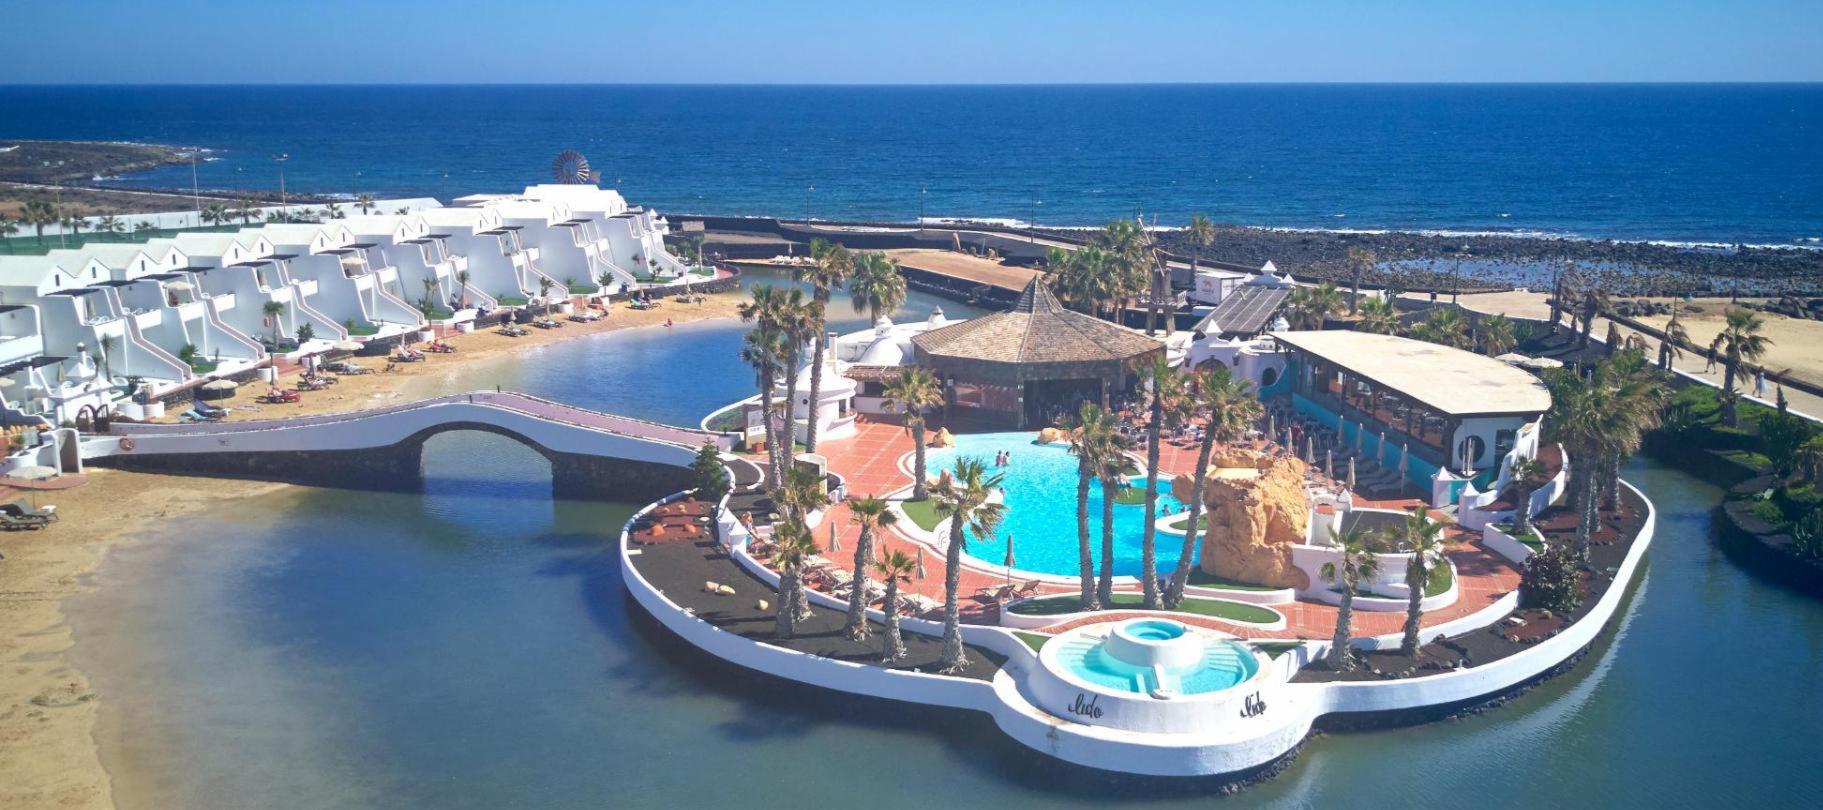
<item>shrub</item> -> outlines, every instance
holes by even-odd
[[[1567,548],[1559,546],[1527,558],[1522,572],[1521,587],[1521,607],[1546,610],[1556,613],[1567,613],[1577,608],[1582,600],[1577,563]]]
[[[1760,434],[1763,450],[1779,476],[1789,476],[1795,471],[1800,457],[1801,448],[1812,438],[1812,429],[1806,421],[1796,416],[1776,413],[1760,421]]]
[[[1761,499],[1754,502],[1751,508],[1751,514],[1755,517],[1776,529],[1784,526],[1787,521],[1784,512],[1777,503],[1769,499]]]
[[[705,443],[699,451],[691,465],[694,483],[697,490],[696,497],[709,501],[718,501],[731,490],[731,482],[727,471],[720,460],[718,450],[711,444]]]
[[[1801,558],[1814,561],[1823,562],[1823,509],[1813,509],[1794,525],[1791,532],[1793,540],[1791,548],[1795,554]]]

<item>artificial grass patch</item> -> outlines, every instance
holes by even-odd
[[[1425,592],[1426,597],[1433,597],[1443,594],[1451,587],[1453,580],[1453,569],[1447,562],[1433,567],[1426,585]]]
[[[1249,591],[1269,591],[1282,590],[1278,587],[1245,582],[1207,573],[1196,567],[1193,567],[1187,580],[1188,584],[1194,586],[1220,588]]]
[[[1268,641],[1266,642],[1257,642],[1252,645],[1255,649],[1265,654],[1270,658],[1276,658],[1302,646],[1300,642]]]
[[[1049,641],[1052,637],[1048,635],[1023,631],[1013,631],[1015,636],[1035,652],[1040,651],[1044,644]]]
[[[934,499],[927,499],[920,501],[907,500],[900,503],[901,508],[910,519],[923,530],[927,532],[933,531],[946,517],[937,513]]]
[[[1279,621],[1278,614],[1268,609],[1250,604],[1187,596],[1178,606],[1177,612],[1213,617],[1246,624],[1270,624]],[[1042,616],[1059,615],[1078,612],[1080,607],[1079,597],[1075,595],[1062,595],[1029,600],[1014,604],[1008,610],[1019,615]],[[1108,607],[1125,610],[1142,609],[1143,595],[1135,593],[1117,593]]]

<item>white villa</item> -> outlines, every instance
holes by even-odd
[[[170,241],[153,244],[90,244],[78,249],[50,251],[48,257],[71,266],[80,264],[82,276],[105,275],[97,286],[113,287],[126,313],[137,325],[141,336],[166,353],[188,362],[195,374],[206,377],[224,377],[257,366],[266,358],[266,351],[254,338],[222,321],[215,307],[233,300],[219,301],[204,297],[185,271],[191,265],[186,255]]]
[[[523,306],[539,295],[539,278],[549,278],[538,268],[539,248],[525,248],[520,236],[520,228],[506,225],[498,211],[490,208],[453,207],[426,209],[420,213],[432,231],[440,235],[451,253],[466,257],[470,279],[469,284],[497,306]]]
[[[318,288],[315,282],[295,282],[288,272],[288,255],[278,253],[271,241],[263,236],[200,233],[182,234],[170,240],[153,240],[148,246],[171,244],[186,254],[189,265],[181,269],[204,298],[212,302],[213,308],[225,324],[275,350],[282,346],[280,339],[293,340],[303,325],[309,324],[317,351],[347,336],[341,324],[310,304]]]
[[[494,299],[461,282],[467,267],[467,258],[449,253],[443,235],[431,233],[429,224],[421,215],[375,215],[354,217],[339,221],[361,242],[374,244],[383,264],[390,265],[396,273],[396,285],[406,300],[423,311],[431,310],[425,317],[433,323],[446,326],[475,320],[475,304],[493,305]]]
[[[341,325],[351,340],[385,339],[416,331],[426,322],[421,312],[405,300],[396,269],[387,264],[376,243],[356,241],[352,230],[338,221],[322,224],[276,224],[241,231],[243,237],[262,236],[287,258],[287,273],[298,282],[315,282],[315,291],[310,304]]]

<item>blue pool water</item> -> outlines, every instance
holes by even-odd
[[[1031,431],[957,435],[955,448],[930,449],[926,465],[933,471],[953,468],[958,458],[975,456],[990,464],[998,451],[1011,453],[1011,465],[995,471],[1005,474],[1002,490],[1008,511],[998,534],[991,538],[967,538],[965,552],[994,567],[1005,563],[1007,537],[1013,537],[1016,568],[1032,572],[1072,576],[1079,574],[1075,503],[1077,480],[1077,463],[1064,444],[1035,445]],[[1141,551],[1145,514],[1144,504],[1125,505],[1117,503],[1114,509],[1114,572],[1124,577],[1141,574]],[[1156,553],[1157,569],[1162,575],[1178,564],[1182,536],[1158,533]],[[1100,522],[1102,500],[1099,483],[1091,486],[1089,507],[1093,553],[1099,571],[1101,543]],[[1160,486],[1159,514],[1181,512],[1184,506]],[[1144,486],[1138,478],[1133,486]]]
[[[1127,663],[1108,653],[1099,638],[1076,637],[1068,640],[1057,654],[1057,661],[1078,677],[1095,685],[1147,695],[1161,688],[1183,694],[1200,694],[1228,689],[1251,678],[1258,669],[1257,659],[1241,645],[1225,640],[1211,641],[1207,646],[1202,663],[1194,670],[1178,672]]]

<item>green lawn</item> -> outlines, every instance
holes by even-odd
[[[1453,578],[1452,568],[1447,564],[1441,564],[1433,568],[1425,589],[1426,597],[1433,597],[1443,594],[1451,587]]]
[[[1143,487],[1139,486],[1135,486],[1129,489],[1117,492],[1115,502],[1120,505],[1143,505],[1145,501],[1145,492]]]
[[[525,297],[517,296],[501,296],[496,298],[497,304],[501,306],[521,307],[527,305],[528,301]]]
[[[1207,514],[1200,514],[1198,521],[1198,532],[1206,531],[1208,527],[1208,519]],[[1186,520],[1181,517],[1176,520],[1168,523],[1167,527],[1181,531]]]
[[[1048,635],[1023,631],[1013,631],[1015,636],[1018,638],[1035,652],[1040,651],[1044,644],[1049,641],[1052,637]]]
[[[580,295],[591,295],[597,293],[600,288],[594,285],[575,284],[569,285],[568,290],[571,294]]]
[[[1276,658],[1303,645],[1298,642],[1256,642],[1252,646],[1270,658]]]
[[[193,359],[187,362],[194,372],[200,374],[205,374],[213,372],[217,369],[217,363],[211,360],[201,359]]]
[[[937,526],[945,517],[936,513],[934,499],[927,499],[922,501],[904,501],[900,504],[902,509],[913,522],[926,532],[934,531]]]
[[[1279,621],[1279,614],[1260,606],[1243,603],[1192,597],[1187,597],[1179,605],[1178,612],[1214,617],[1247,624],[1270,624]],[[1077,612],[1079,608],[1079,597],[1075,595],[1062,595],[1025,601],[1013,605],[1009,610],[1015,614],[1037,616],[1059,615]],[[1143,602],[1143,595],[1135,593],[1119,593],[1114,595],[1112,608],[1139,609]]]
[[[1206,573],[1198,567],[1192,567],[1187,583],[1194,586],[1220,588],[1249,591],[1269,591],[1282,590],[1278,587],[1244,582]]]
[[[428,320],[437,321],[450,319],[454,317],[454,312],[446,309],[433,309],[424,315]]]
[[[379,331],[378,327],[370,325],[354,325],[345,327],[350,336],[370,336],[375,335]]]

